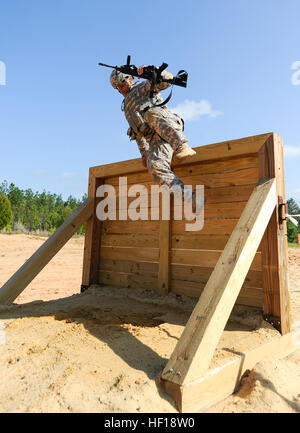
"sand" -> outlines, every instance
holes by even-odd
[[[164,367],[178,340],[193,308],[196,300],[170,294],[167,298],[159,297],[150,290],[93,286],[83,294],[79,294],[81,281],[83,246],[83,238],[73,238],[68,243],[16,300],[12,306],[0,306],[0,412],[43,412],[178,413],[175,402],[157,386],[155,380]],[[293,412],[300,412],[300,349],[284,359],[260,362],[242,381],[237,393],[209,408],[206,412]],[[210,368],[220,365],[237,351],[246,349],[278,337],[278,332],[263,320],[259,312],[235,308],[219,343]],[[36,236],[0,234],[0,286],[4,283],[45,240]],[[289,259],[292,318],[295,326],[300,324],[300,248],[289,248]]]

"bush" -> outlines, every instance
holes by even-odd
[[[0,230],[3,229],[10,224],[11,224],[13,216],[11,208],[11,204],[8,198],[5,194],[1,194],[0,197]]]

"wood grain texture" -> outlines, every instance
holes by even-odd
[[[290,332],[291,328],[288,273],[288,256],[286,222],[283,223],[282,228],[279,225],[279,221],[278,206],[276,206],[262,241],[261,249],[262,253],[263,286],[264,290],[264,313],[266,320],[270,320],[279,331],[283,334]],[[259,175],[261,180],[271,177],[275,177],[277,185],[277,200],[280,195],[285,201],[284,174],[283,145],[281,137],[276,134],[272,134],[266,142],[259,152]]]
[[[275,338],[241,354],[236,358],[226,362],[221,367],[210,370],[196,380],[183,386],[164,380],[160,376],[157,380],[157,384],[163,388],[167,393],[175,399],[180,412],[186,413],[199,412],[203,412],[213,405],[217,403],[236,391],[241,378],[247,370],[252,370],[258,362],[268,360],[274,360],[284,358],[298,349],[300,346],[295,344],[295,339],[292,333],[288,333],[282,337]]]
[[[205,146],[195,147],[196,155],[187,162],[183,162],[174,164],[174,167],[210,160],[219,161],[223,159],[256,154],[267,139],[271,133],[248,137],[240,139],[224,141],[224,142],[207,145]],[[91,167],[91,171],[95,177],[105,178],[139,172],[141,173],[145,173],[146,169],[142,167],[141,158],[134,159],[100,166]]]
[[[276,205],[276,180],[272,179],[256,187],[251,196],[242,215],[217,263],[199,300],[165,369],[162,374],[162,378],[182,385],[195,380],[206,371],[213,354],[250,267],[261,239]]]
[[[160,227],[159,250],[159,260],[158,283],[158,293],[161,295],[167,295],[170,290],[170,246],[171,224],[171,220],[164,220],[160,219]]]
[[[96,212],[96,208],[99,200],[96,196],[96,191],[99,186],[103,184],[103,179],[95,178],[90,169],[89,180],[88,193],[88,197],[93,198],[94,208],[92,214],[86,223],[86,227],[84,247],[83,267],[82,276],[82,285],[87,287],[98,282],[98,276],[97,271],[99,264],[100,255],[101,235],[101,229],[102,225],[101,221],[97,217]]]

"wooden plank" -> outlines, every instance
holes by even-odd
[[[99,283],[103,285],[109,285],[121,287],[137,288],[141,288],[153,290],[157,291],[157,277],[155,278],[147,276],[142,275],[138,275],[123,273],[117,273],[106,271],[99,271]]]
[[[109,271],[113,273],[121,273],[119,272],[127,273],[131,273],[137,275],[145,276],[149,276],[157,279],[158,271],[158,263],[153,262],[133,261],[127,260],[105,259],[101,259],[101,271]]]
[[[219,173],[197,174],[187,174],[183,176],[179,176],[186,185],[204,185],[209,188],[227,187],[230,186],[243,185],[256,184],[258,180],[258,168],[246,168],[239,170],[232,171],[227,171]],[[147,188],[149,195],[151,190],[151,185],[157,185],[151,178],[147,180],[146,179],[142,182],[137,176],[137,182],[133,184],[128,183],[127,179],[127,190],[136,184],[141,184]],[[111,182],[115,189],[117,195],[119,195],[119,184],[117,181],[118,178],[114,178],[112,181],[106,178],[106,184],[110,184]]]
[[[66,243],[79,229],[82,225],[92,215],[94,207],[94,201],[92,198],[88,198],[56,231],[53,235],[48,238],[43,244],[0,289],[0,304],[11,304],[35,277],[49,262]]]
[[[225,247],[230,237],[230,234],[218,235],[213,234],[205,235],[200,232],[198,233],[173,234],[172,233],[171,240],[171,247],[174,249],[178,248],[181,249],[191,249],[214,250],[223,250]],[[262,251],[261,250],[261,243],[258,248],[258,252]]]
[[[200,231],[196,231],[193,233],[200,233],[203,235],[230,235],[238,222],[238,219],[205,219],[203,227]],[[192,224],[196,222],[194,221],[179,220],[181,221],[172,221],[172,234],[182,234],[187,233],[186,226],[188,224]],[[204,212],[205,214],[205,207]]]
[[[159,238],[157,234],[150,234],[128,233],[118,234],[102,233],[101,242],[101,246],[111,246],[128,247],[159,248]]]
[[[90,171],[89,176],[88,197],[93,198],[94,208],[92,214],[86,224],[83,261],[82,282],[81,290],[83,291],[92,284],[97,284],[98,280],[97,270],[99,266],[99,255],[101,240],[101,221],[97,218],[96,209],[99,200],[96,196],[96,191],[99,186],[103,184],[103,180],[95,177]]]
[[[256,154],[267,139],[271,133],[265,134],[227,141],[194,148],[196,151],[196,155],[187,162],[175,163],[175,167],[188,164],[210,160],[218,160],[245,155]],[[146,172],[141,163],[141,158],[140,158],[114,163],[99,166],[91,167],[92,174],[96,177],[103,178],[139,172]]]
[[[169,287],[170,267],[169,269],[170,257],[170,220],[166,220],[160,219],[160,227],[159,250],[159,266],[157,288],[158,286],[158,294],[163,295],[167,295],[170,289]]]
[[[206,250],[196,250],[190,249],[184,250],[176,249],[171,251],[171,264],[177,264],[196,265],[204,267],[209,267],[214,268],[223,253],[222,251]],[[253,260],[251,264],[251,269],[257,271],[261,270],[261,253],[256,253]]]
[[[299,349],[299,344],[296,343],[294,334],[289,333],[281,337],[272,339],[272,340],[259,345],[251,350],[241,353],[236,353],[235,358],[228,361],[219,367],[208,371],[196,380],[183,386],[178,385],[163,379],[161,377],[157,379],[157,384],[164,388],[164,390],[174,398],[179,408],[179,412],[185,412],[189,413],[196,412],[203,412],[213,405],[217,403],[236,391],[238,385],[242,377],[247,370],[252,370],[259,361],[266,360],[274,360],[281,359]]]
[[[206,283],[197,282],[189,281],[171,280],[170,284],[171,286],[171,292],[181,295],[196,298],[200,297],[205,287]],[[262,308],[263,302],[263,292],[261,288],[252,288],[242,287],[241,291],[238,296],[235,305],[244,305],[253,307]]]
[[[230,236],[229,234],[225,235],[214,235],[216,234],[209,235],[204,235],[200,232],[201,233],[196,233],[174,234],[172,232],[171,241],[171,249],[190,249],[213,250],[223,250],[228,242]]]
[[[162,378],[181,385],[194,381],[205,372],[208,367],[216,347],[254,257],[256,251],[276,204],[276,180],[273,179],[259,185],[255,188],[237,225],[231,236],[184,330],[167,365],[162,374]]]
[[[264,313],[265,319],[270,321],[283,334],[290,332],[291,328],[290,309],[289,295],[288,264],[287,234],[285,221],[280,228],[279,223],[278,205],[276,206],[262,241],[262,261],[263,277],[264,299]],[[272,134],[261,149],[259,153],[259,173],[262,180],[268,177],[275,177],[277,186],[277,199],[280,195],[285,201],[284,178],[283,143],[281,137],[276,134]]]
[[[240,216],[247,202],[248,201],[243,201],[239,202],[235,202],[234,206],[232,206],[232,203],[205,203],[205,210],[204,215],[205,219],[238,219]],[[119,210],[127,209],[123,204],[120,208],[118,200],[117,199],[116,206],[110,209],[116,209],[116,220],[119,220],[119,213],[118,215]],[[145,206],[141,206],[142,209],[147,208],[148,210],[148,216],[151,221],[151,203],[149,198],[149,203]],[[128,198],[128,206],[136,199],[134,198]],[[157,209],[160,207],[154,204],[152,208]],[[172,216],[174,213],[172,210]],[[159,220],[158,216],[156,220]]]
[[[234,194],[234,187],[246,187],[252,185],[251,192],[258,181],[258,173],[257,169],[252,168],[250,169],[240,170],[238,171],[213,174],[201,175],[182,177],[181,178],[185,185],[194,187],[197,185],[204,185],[206,190],[222,188],[227,189],[230,187],[230,192]],[[145,191],[140,196],[147,196],[147,207],[150,206],[152,189],[158,185],[152,181],[138,184],[142,186]],[[127,197],[129,189],[133,186],[127,184],[127,188],[122,187],[121,191],[118,185],[114,185],[117,201],[116,208],[118,208],[119,197]],[[136,200],[136,195],[131,199],[131,201]],[[126,193],[123,193],[125,189]]]
[[[172,264],[170,268],[172,280],[183,281],[191,281],[197,283],[206,284],[214,268],[189,265],[177,264],[176,265]],[[250,269],[245,279],[243,286],[246,287],[262,288],[262,272],[257,270],[252,270]]]
[[[184,166],[174,167],[174,171],[179,177],[183,177],[204,174],[210,174],[228,172],[245,169],[254,168],[258,171],[258,159],[257,155],[250,155],[252,156],[238,157],[222,160],[218,160],[211,162],[208,161],[191,164]],[[127,185],[137,184],[141,184],[152,181],[152,177],[147,171],[127,175]],[[106,183],[115,186],[119,185],[119,176],[115,176],[106,178]]]
[[[120,221],[116,221],[106,220],[108,221],[103,221],[102,225],[102,229],[104,233],[111,234],[124,234],[122,233],[131,234],[154,234],[158,235],[160,226],[159,221],[145,221],[141,220],[135,221],[128,220]]]
[[[248,201],[249,198],[254,189],[255,185],[246,185],[248,186],[243,186],[223,187],[217,188],[205,189],[205,193],[206,201],[205,205],[212,203],[230,203],[243,202]]]
[[[103,259],[129,260],[157,262],[159,261],[159,249],[155,248],[147,248],[125,247],[109,247],[101,246],[100,258]]]

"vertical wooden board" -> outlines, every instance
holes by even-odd
[[[99,200],[96,196],[96,190],[103,183],[103,179],[97,178],[94,176],[90,169],[88,192],[88,197],[94,198],[94,207],[92,215],[86,223],[86,229],[84,247],[82,282],[82,289],[84,290],[92,284],[98,284],[98,272],[100,256],[101,234],[101,221],[97,218],[96,209]]]
[[[288,281],[288,253],[287,244],[286,223],[284,222],[282,228],[279,227],[279,217],[278,206],[276,206],[269,223],[261,243],[262,249],[262,263],[263,277],[264,299],[264,311],[265,319],[271,322],[282,334],[289,333],[291,329],[289,294]],[[261,180],[271,177],[275,177],[277,186],[277,200],[280,195],[285,201],[284,178],[283,145],[281,137],[276,134],[272,134],[266,142],[259,152],[259,174]]]
[[[169,287],[170,267],[169,269],[170,263],[170,221],[161,219],[160,224],[160,237],[159,260],[158,283],[158,293],[161,295],[165,295],[170,291]]]

